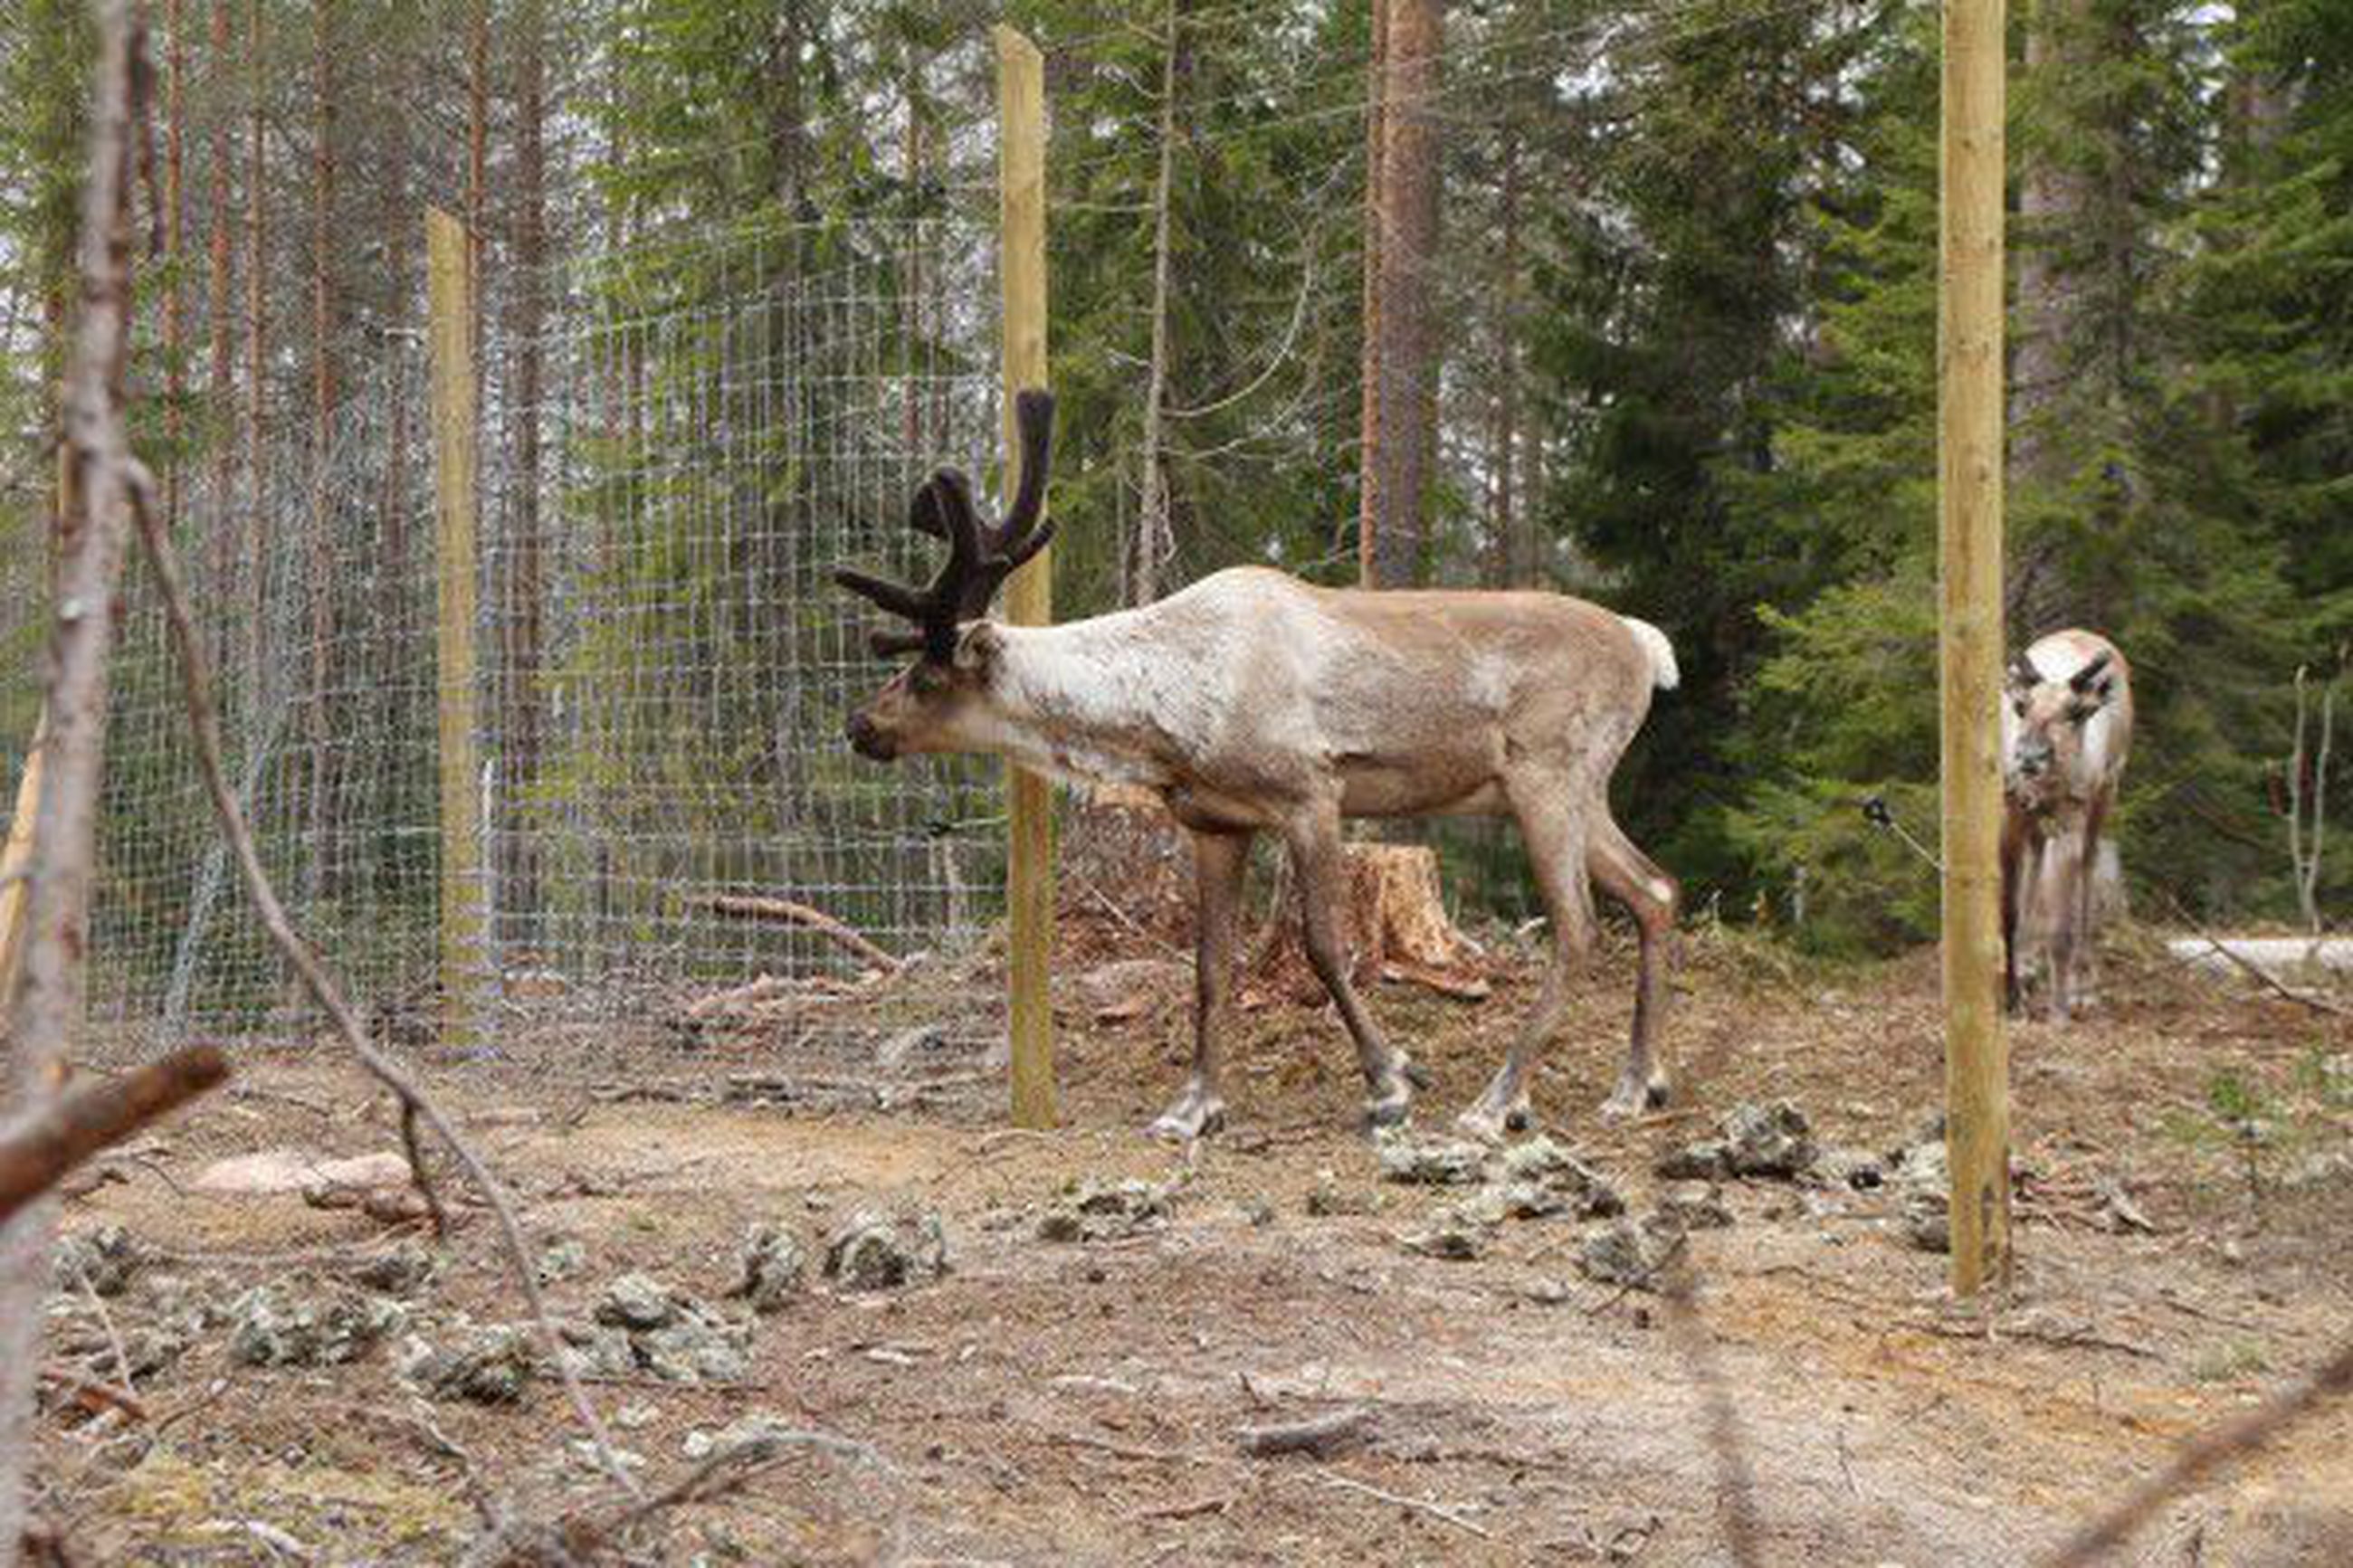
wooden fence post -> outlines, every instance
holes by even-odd
[[[1048,387],[1044,159],[1045,128],[1042,57],[1021,33],[1001,25],[993,28],[998,83],[1000,206],[999,267],[1002,293],[1001,370],[1004,390],[1005,493],[1010,496],[1018,480],[1019,443],[1015,420],[1015,395],[1022,389]],[[1024,768],[1008,768],[1008,959],[1012,1119],[1017,1127],[1050,1128],[1060,1120],[1053,1058],[1050,974],[1054,896],[1052,804],[1046,779]],[[1012,624],[1040,625],[1051,622],[1051,549],[1041,552],[1011,577],[1007,595],[1006,616]]]
[[[47,719],[45,710],[37,724],[16,795],[15,806],[5,841],[0,843],[0,1036],[5,1036],[13,994],[16,966],[22,942],[35,823],[38,809]]]
[[[475,648],[478,425],[472,338],[473,289],[468,233],[457,217],[435,208],[427,214],[430,370],[437,500],[438,774],[440,836],[440,1033],[444,1048],[468,1052],[476,1045],[476,991],[485,953],[484,885],[480,839]]]
[[[2003,246],[2005,46],[2004,0],[1945,0],[1942,89],[1939,511],[1944,874],[1942,912],[1952,1287],[1960,1297],[2008,1284],[2010,1271],[2008,1065],[2000,979],[2002,972],[1999,849],[2002,805],[1999,737],[2003,653]]]

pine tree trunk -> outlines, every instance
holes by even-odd
[[[1372,561],[1374,586],[1400,588],[1419,581],[1426,550],[1426,516],[1434,445],[1436,374],[1432,312],[1439,203],[1438,144],[1435,100],[1442,42],[1440,0],[1390,0],[1385,49],[1377,391],[1380,407],[1366,460],[1378,468]]]
[[[2057,437],[2065,422],[2063,408],[2081,403],[2084,392],[2076,374],[2088,331],[2082,268],[2063,255],[2063,247],[2080,247],[2094,215],[2095,194],[2086,174],[2068,164],[2065,154],[2078,127],[2067,110],[2075,75],[2084,68],[2092,0],[2037,0],[2026,32],[2026,79],[2055,112],[2042,128],[2042,152],[2030,148],[2021,163],[2015,304],[2009,406],[2009,488],[2021,499],[2050,493],[2065,481],[2066,454]],[[2022,537],[2013,548],[2006,609],[2014,641],[2028,641],[2066,618],[2058,541]]]
[[[1491,546],[1496,568],[1490,577],[1494,585],[1506,588],[1527,587],[1534,580],[1532,553],[1524,539],[1515,484],[1519,430],[1517,342],[1518,320],[1521,147],[1517,127],[1506,127],[1503,133],[1498,223],[1500,248],[1499,275],[1492,293],[1495,312],[1490,510]]]
[[[334,623],[330,459],[337,393],[333,342],[336,300],[333,264],[335,83],[332,69],[332,0],[313,0],[313,89],[312,419],[308,585],[311,655],[308,726],[311,757],[305,821],[310,851],[305,862],[307,889],[313,897],[332,896],[334,878],[327,851],[328,804],[333,784],[330,745]]]
[[[248,137],[246,233],[247,387],[244,437],[248,492],[238,510],[244,541],[243,569],[247,576],[243,636],[243,687],[250,714],[258,710],[266,647],[265,623],[268,603],[265,577],[272,545],[267,523],[269,503],[264,460],[264,424],[267,413],[266,231],[268,171],[266,147],[263,7],[261,0],[248,0],[247,37]]]
[[[163,181],[164,275],[161,332],[165,374],[164,424],[166,456],[160,479],[166,531],[175,533],[182,502],[180,449],[184,434],[185,365],[183,362],[185,284],[180,267],[184,247],[184,137],[186,61],[184,0],[166,0],[165,26],[168,34],[165,88],[165,140]]]
[[[228,177],[231,159],[229,100],[218,88],[229,70],[231,0],[214,0],[210,19],[207,82],[210,90],[207,188],[207,308],[211,462],[207,550],[214,609],[211,650],[216,669],[228,673],[230,647],[225,631],[235,614],[230,588],[235,571],[231,491],[235,479],[234,365],[231,332],[233,282]]]
[[[1142,435],[1143,485],[1140,512],[1134,536],[1133,558],[1123,574],[1123,603],[1130,606],[1150,603],[1159,596],[1159,572],[1175,553],[1163,423],[1168,381],[1171,212],[1179,72],[1181,14],[1176,0],[1169,0],[1166,7],[1157,167],[1154,190],[1154,281],[1151,309],[1149,365]]]
[[[541,687],[543,569],[540,417],[543,384],[543,268],[546,262],[545,117],[545,25],[542,0],[523,0],[518,9],[516,197],[514,238],[516,370],[515,491],[513,499],[511,576],[505,613],[506,772],[502,807],[507,818],[500,908],[509,918],[508,942],[533,941],[539,894],[528,806],[537,785],[542,749]]]
[[[1382,255],[1387,210],[1384,189],[1386,167],[1388,11],[1389,0],[1370,0],[1370,36],[1366,83],[1366,136],[1362,247],[1364,267],[1361,319],[1359,471],[1359,580],[1363,586],[1378,586],[1377,559],[1382,531],[1381,320]]]

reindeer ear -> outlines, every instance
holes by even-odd
[[[955,662],[958,668],[985,675],[994,668],[1003,651],[1003,637],[995,622],[980,620],[968,624],[960,636]]]

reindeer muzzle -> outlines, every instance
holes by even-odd
[[[863,710],[851,713],[846,727],[847,737],[851,747],[859,755],[873,761],[889,762],[895,759],[896,748],[889,737],[879,729]]]

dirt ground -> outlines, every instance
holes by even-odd
[[[814,1247],[854,1210],[935,1213],[951,1271],[936,1281],[858,1293],[816,1276],[781,1311],[752,1321],[746,1375],[723,1386],[632,1377],[591,1385],[617,1441],[658,1491],[692,1469],[706,1436],[757,1411],[864,1449],[792,1447],[708,1501],[659,1510],[604,1540],[638,1562],[692,1563],[1640,1563],[1648,1568],[1741,1561],[1731,1531],[1753,1519],[1756,1563],[2007,1565],[2034,1560],[2187,1436],[2292,1381],[2353,1326],[2353,1035],[2343,1019],[2253,992],[2242,981],[2191,977],[2152,938],[2111,961],[2109,1007],[2072,1028],[2014,1029],[2019,1280],[1984,1317],[1955,1310],[1944,1297],[1945,1258],[1908,1241],[1887,1191],[1832,1182],[1731,1181],[1721,1191],[1734,1224],[1691,1233],[1689,1316],[1650,1289],[1602,1284],[1579,1273],[1583,1242],[1603,1223],[1567,1216],[1507,1221],[1467,1260],[1418,1255],[1401,1242],[1461,1193],[1380,1181],[1370,1144],[1353,1129],[1358,1089],[1338,1026],[1325,1011],[1272,1004],[1246,1015],[1234,1053],[1233,1122],[1191,1158],[1144,1140],[1141,1126],[1175,1092],[1186,1048],[1189,987],[1181,966],[1137,964],[1088,1003],[1078,975],[1061,988],[1065,1130],[1047,1135],[1003,1128],[995,1085],[970,1085],[883,1110],[630,1098],[618,1081],[504,1067],[441,1069],[434,1080],[519,1193],[533,1245],[575,1239],[586,1266],[548,1286],[556,1310],[584,1319],[605,1287],[630,1269],[717,1302],[735,1281],[745,1231],[786,1225]],[[142,1419],[51,1391],[42,1508],[76,1563],[431,1563],[460,1560],[485,1516],[611,1525],[624,1510],[579,1452],[561,1387],[541,1376],[519,1402],[430,1399],[403,1384],[396,1342],[521,1315],[494,1253],[494,1225],[463,1206],[438,1274],[405,1299],[408,1324],[345,1365],[268,1368],[235,1364],[225,1331],[200,1333],[136,1385]],[[1625,1128],[1595,1116],[1621,1051],[1631,956],[1613,948],[1536,1089],[1545,1127],[1621,1186],[1638,1214],[1658,1186],[1653,1163],[1736,1102],[1788,1098],[1826,1143],[1875,1149],[1918,1137],[1942,1094],[1933,957],[1869,970],[1810,968],[1749,939],[1693,936],[1677,984],[1678,1108]],[[108,1181],[68,1202],[69,1232],[122,1226],[147,1257],[95,1340],[134,1338],[165,1289],[339,1289],[353,1259],[397,1245],[386,1226],[353,1210],[195,1189],[198,1173],[240,1152],[293,1144],[342,1156],[397,1148],[382,1099],[323,1054],[250,1062],[228,1091],[112,1161]],[[2353,1563],[2353,1410],[2334,1409],[2163,1512],[2121,1560],[2168,1565]],[[1383,986],[1377,1014],[1436,1076],[1418,1121],[1433,1133],[1467,1104],[1532,994],[1525,954],[1480,1004]],[[1042,1239],[1038,1223],[1069,1183],[1137,1176],[1175,1185],[1166,1223],[1107,1240]],[[1250,1457],[1240,1429],[1361,1406],[1371,1419],[1356,1440],[1324,1455]],[[111,1351],[90,1350],[91,1298],[60,1294],[54,1353],[95,1382],[111,1383]]]

